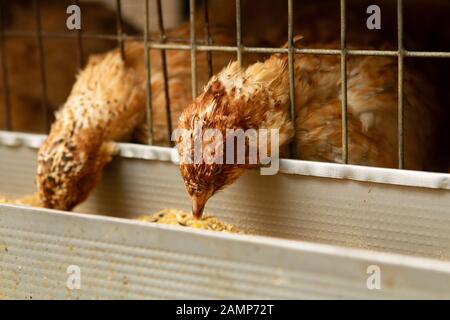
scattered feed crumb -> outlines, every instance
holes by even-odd
[[[146,215],[140,216],[136,219],[141,221],[158,223],[163,224],[177,225],[185,227],[189,227],[208,230],[219,231],[227,233],[243,233],[238,228],[230,224],[224,222],[214,217],[206,216],[200,220],[196,219],[189,213],[174,209],[165,209],[152,215]]]
[[[0,195],[0,204],[7,204],[22,205],[36,207],[41,207],[43,206],[37,194],[26,196],[16,199],[12,199],[4,197]]]
[[[196,219],[189,213],[180,210],[172,209],[163,209],[163,210],[151,215],[143,215],[136,218],[136,219],[141,221],[175,225],[200,229],[218,231],[226,233],[243,233],[240,229],[232,225],[222,221],[217,218],[210,216],[205,216],[200,220]],[[43,206],[37,194],[16,199],[12,199],[0,196],[0,203],[30,206],[35,207],[43,207]]]

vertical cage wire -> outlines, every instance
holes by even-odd
[[[50,114],[48,108],[48,101],[47,86],[45,64],[45,60],[43,44],[42,33],[42,26],[40,6],[40,0],[34,0],[33,3],[35,16],[36,32],[36,43],[38,50],[38,56],[40,73],[41,89],[41,103],[44,119],[46,131],[48,132],[50,128]]]
[[[7,64],[7,60],[5,46],[5,37],[4,33],[5,23],[5,14],[4,9],[5,11],[3,0],[0,0],[0,58],[2,78],[3,99],[5,119],[5,129],[11,132],[12,128],[11,107],[9,92],[8,69]]]
[[[295,108],[294,61],[295,54],[340,55],[341,59],[342,130],[343,162],[348,163],[347,93],[347,56],[396,56],[398,60],[398,165],[399,169],[404,169],[404,88],[404,57],[433,58],[450,58],[450,52],[436,51],[406,51],[403,46],[403,0],[397,0],[397,26],[398,46],[397,50],[351,50],[346,47],[346,19],[345,0],[340,0],[341,20],[341,50],[295,48],[294,43],[292,20],[293,0],[288,0],[288,48],[250,47],[243,46],[241,35],[241,9],[240,0],[235,0],[236,6],[236,46],[213,46],[209,28],[210,24],[208,15],[207,0],[203,0],[205,4],[204,18],[205,22],[205,45],[197,46],[196,37],[195,7],[196,1],[190,0],[190,44],[176,44],[184,39],[169,39],[175,43],[151,43],[149,33],[149,8],[148,0],[145,0],[146,30],[143,38],[145,47],[145,62],[147,73],[147,114],[149,143],[153,143],[152,134],[152,106],[150,49],[165,50],[191,50],[192,92],[193,99],[197,94],[197,66],[196,55],[197,51],[205,51],[208,59],[208,74],[212,75],[212,59],[209,58],[212,52],[236,52],[238,61],[242,62],[242,52],[289,54],[289,71],[291,110],[291,116],[295,118]],[[43,43],[43,38],[50,38],[72,39],[76,37],[80,67],[84,63],[82,39],[109,39],[118,41],[122,57],[125,58],[124,43],[125,39],[142,39],[142,37],[128,36],[123,33],[123,27],[121,11],[121,0],[116,0],[117,35],[95,34],[83,34],[79,29],[76,35],[50,32],[43,32],[42,26],[39,0],[33,0],[36,27],[36,31],[31,32],[12,30],[5,30],[4,21],[4,8],[0,8],[0,59],[2,83],[2,89],[7,130],[12,130],[11,107],[10,94],[8,84],[7,59],[5,50],[5,37],[16,37],[35,38],[36,42],[39,65],[41,88],[41,104],[47,130],[50,126],[50,117],[47,92],[46,71]],[[74,0],[75,4],[79,5],[79,0]],[[5,4],[0,0],[0,6]]]
[[[76,35],[77,53],[79,64],[80,69],[83,67],[84,63],[83,49],[82,38],[82,32],[81,28],[79,29],[77,29]],[[75,0],[74,3],[76,6],[80,7],[79,0]]]
[[[398,168],[403,170],[404,166],[404,126],[403,122],[404,112],[403,108],[404,92],[404,59],[403,36],[403,0],[397,0],[397,26],[398,32],[397,36],[398,40]]]
[[[122,13],[121,4],[121,0],[116,0],[116,14],[117,34],[117,40],[119,45],[121,57],[125,62],[125,52],[124,47],[123,26]]]
[[[242,52],[243,52],[241,32],[241,4],[240,0],[236,0],[235,4],[236,8],[236,37],[237,55],[237,59],[238,63],[242,68]]]
[[[167,55],[165,49],[160,49],[163,78],[164,84],[164,93],[166,105],[166,114],[168,129],[168,140],[171,146],[174,142],[171,140],[172,128],[172,122],[171,107],[169,90],[168,79]],[[162,7],[161,0],[156,0],[157,8],[158,26],[160,38],[160,43],[165,43],[167,38],[165,33],[164,22],[162,12]]]
[[[212,39],[210,31],[209,17],[208,6],[208,0],[203,0],[204,18],[204,33],[205,41],[208,46],[211,46],[213,42]],[[210,50],[207,50],[206,53],[208,72],[208,78],[211,78],[213,74],[212,59],[212,54]]]
[[[190,0],[190,39],[191,61],[191,80],[192,96],[192,100],[195,100],[197,93],[197,72],[196,49],[196,32],[195,9],[195,0]]]
[[[296,114],[295,91],[295,75],[294,62],[295,58],[294,47],[294,43],[293,8],[293,0],[288,0],[288,60],[289,82],[290,104],[290,116],[294,127],[294,131],[296,134],[296,119]],[[297,154],[295,139],[294,139],[291,145],[291,158],[296,158]]]
[[[146,106],[147,126],[148,144],[152,145],[153,141],[153,124],[152,101],[151,78],[151,67],[149,41],[149,30],[150,26],[149,15],[149,0],[145,0],[145,17],[144,40],[144,50],[145,50],[144,54],[146,73]]]
[[[340,69],[341,77],[341,103],[342,111],[341,109],[342,119],[342,163],[347,164],[348,162],[348,138],[347,115],[347,52],[346,29],[346,0],[340,0],[340,26],[341,58],[341,64],[340,62],[341,70]]]

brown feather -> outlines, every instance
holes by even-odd
[[[286,56],[273,56],[264,62],[255,64],[241,70],[235,62],[212,78],[200,96],[182,113],[178,128],[193,130],[194,119],[201,122],[202,129],[216,128],[223,132],[227,129],[275,128],[280,130],[280,146],[287,144],[292,136],[292,126],[288,114],[288,101],[289,91]],[[349,163],[382,167],[396,167],[398,162],[397,155],[397,68],[395,59],[383,57],[350,57],[348,61],[348,113]],[[297,131],[295,142],[300,159],[333,162],[342,162],[342,128],[340,58],[335,56],[320,56],[300,55],[295,58],[296,120]],[[422,170],[427,168],[435,134],[435,120],[438,116],[438,109],[433,90],[419,73],[412,70],[406,70],[404,92],[405,164],[408,169]],[[200,216],[206,201],[215,193],[235,181],[244,171],[246,165],[220,164],[196,164],[180,163],[180,170],[187,190],[193,201],[194,215]],[[317,44],[318,47],[332,47],[336,44]],[[415,129],[419,122],[422,130]],[[182,159],[184,148],[180,148]]]
[[[125,62],[122,60],[118,49],[105,54],[92,56],[85,68],[78,76],[75,84],[65,104],[56,115],[56,120],[48,137],[38,153],[38,169],[36,181],[40,198],[46,207],[58,209],[69,210],[85,200],[100,178],[104,167],[111,159],[115,149],[112,141],[128,141],[136,136],[142,141],[147,142],[145,125],[146,109],[144,46],[142,42],[127,42],[125,48]],[[175,124],[187,101],[191,100],[190,84],[191,78],[189,51],[167,51],[168,69],[168,81],[173,124]],[[151,67],[152,75],[151,82],[154,132],[154,144],[169,144],[164,85],[160,53],[156,51],[151,51]],[[198,85],[204,85],[207,80],[207,65],[204,59],[199,59]],[[214,68],[222,68],[232,57],[228,54],[215,55]],[[186,25],[171,32],[172,36],[188,35],[189,27]],[[231,38],[225,33],[212,29],[214,38],[223,41]]]

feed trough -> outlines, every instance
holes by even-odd
[[[137,221],[138,216],[157,212],[165,208],[173,208],[189,211],[190,203],[178,171],[175,154],[170,148],[121,144],[119,154],[107,168],[101,183],[86,203],[69,212],[1,204],[0,212],[0,298],[80,298],[93,299],[114,298],[435,298],[450,298],[450,274],[450,190],[449,175],[330,164],[292,160],[280,160],[280,174],[262,177],[256,170],[249,172],[233,186],[219,194],[209,202],[205,212],[239,227],[245,233],[231,234]],[[9,197],[20,197],[34,192],[34,182],[36,150],[44,136],[1,132],[0,137],[0,194]],[[74,267],[80,277],[80,289],[69,286]],[[380,273],[379,290],[376,281],[371,283],[374,270]]]

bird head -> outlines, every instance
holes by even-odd
[[[207,202],[215,193],[231,184],[243,173],[243,169],[235,165],[219,164],[181,164],[180,169],[181,175],[184,181],[186,189],[192,201],[192,213],[195,218],[199,219],[202,217],[205,206]]]
[[[201,94],[183,112],[179,119],[178,127],[172,139],[176,141],[180,158],[180,171],[188,193],[192,200],[192,213],[197,218],[201,218],[206,203],[215,193],[236,181],[247,168],[258,167],[261,163],[259,148],[260,129],[276,129],[280,134],[280,143],[286,143],[293,135],[292,125],[287,112],[288,100],[287,77],[285,77],[285,63],[276,57],[265,63],[258,63],[246,69],[242,69],[236,62],[230,64],[219,73],[211,78]],[[274,141],[270,140],[268,150]]]

